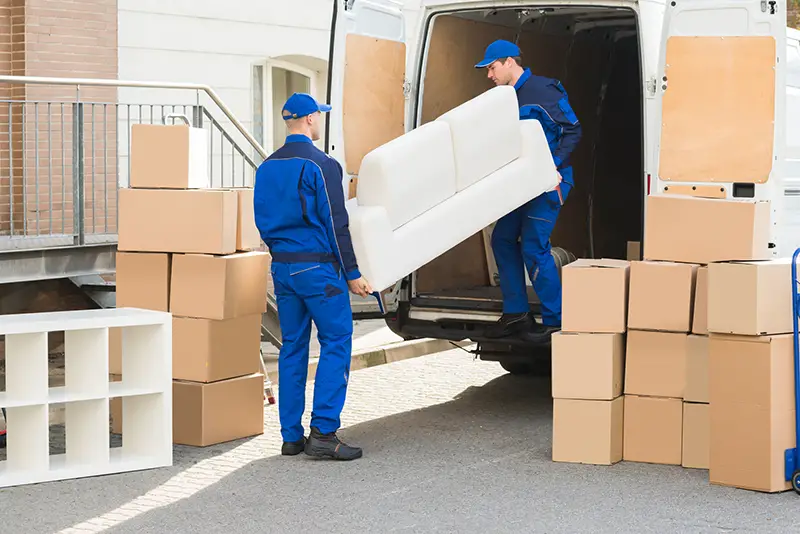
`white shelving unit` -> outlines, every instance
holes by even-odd
[[[172,319],[170,313],[128,308],[0,316],[0,334],[6,336],[6,392],[0,392],[0,406],[7,409],[7,460],[0,463],[0,487],[4,487],[172,466]],[[65,332],[65,387],[49,387],[48,366],[48,332]],[[65,403],[66,454],[50,456],[48,405]],[[121,328],[123,341],[122,360],[122,382],[109,381],[109,328]],[[123,444],[121,448],[110,449],[109,398],[122,397],[123,409]]]

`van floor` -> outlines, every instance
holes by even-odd
[[[446,307],[450,309],[478,310],[483,311],[502,312],[502,293],[499,286],[482,286],[470,288],[462,288],[439,291],[435,293],[419,294],[411,300],[411,305],[418,307]],[[539,300],[533,288],[529,286],[527,289],[529,302],[533,309],[538,308]]]

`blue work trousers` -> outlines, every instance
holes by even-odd
[[[282,437],[285,442],[298,442],[304,435],[302,419],[305,408],[305,396],[309,359],[309,348],[312,320],[316,326],[321,350],[315,380],[311,426],[316,427],[323,433],[336,432],[340,426],[340,416],[345,400],[350,368],[353,326],[352,312],[346,280],[338,265],[329,263],[273,263],[271,269],[274,282],[282,337],[282,345],[279,356],[279,388],[278,403]]]
[[[496,224],[492,234],[492,249],[498,269],[503,300],[503,312],[511,314],[530,312],[530,305],[528,300],[525,277],[526,268],[541,304],[543,325],[560,327],[562,294],[560,277],[551,253],[550,239],[561,205],[557,190],[542,194],[499,220]],[[572,187],[572,167],[562,169],[561,193],[564,202]]]

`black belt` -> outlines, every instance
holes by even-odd
[[[271,253],[272,261],[276,263],[333,263],[337,262],[337,258],[333,254],[325,253],[301,252],[276,252]]]

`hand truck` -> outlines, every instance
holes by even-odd
[[[800,442],[800,341],[798,320],[800,312],[800,285],[797,274],[797,259],[800,254],[800,247],[794,253],[792,258],[791,273],[793,319],[793,337],[795,397],[796,438],[795,448],[785,450],[785,480],[791,483],[793,489],[800,495],[800,450],[798,446]]]

